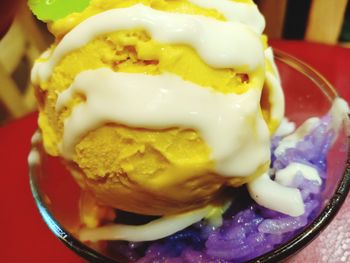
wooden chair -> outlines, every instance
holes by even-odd
[[[337,44],[342,27],[348,0],[312,0],[305,35],[305,40],[330,44]],[[259,0],[258,3],[260,9],[265,16],[267,21],[266,33],[272,38],[281,38],[283,34],[284,22],[288,0]]]
[[[20,72],[20,78],[28,78],[32,66],[34,61],[47,46],[46,41],[42,34],[29,10],[24,5],[19,11],[7,34],[0,40],[0,103],[9,115],[1,117],[7,119],[20,117],[36,108],[35,98],[29,81],[27,81],[24,87],[17,87],[15,72],[19,66],[24,60],[28,62],[27,72]]]

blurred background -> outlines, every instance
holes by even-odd
[[[36,110],[35,98],[30,83],[30,70],[35,60],[43,50],[48,47],[53,40],[47,31],[46,25],[35,19],[27,8],[25,0],[0,0],[0,119],[0,126],[9,121],[23,116]],[[342,45],[350,48],[350,6],[347,0],[255,0],[267,21],[266,34],[272,39],[296,40],[317,42],[332,45]]]

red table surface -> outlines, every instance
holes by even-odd
[[[0,163],[2,168],[0,192],[0,234],[0,262],[75,262],[84,262],[56,239],[43,222],[34,203],[29,186],[27,160],[30,144],[30,139],[37,126],[36,121],[37,114],[32,114],[22,119],[17,120],[0,128]],[[297,57],[311,65],[326,77],[346,100],[350,102],[350,91],[347,86],[350,81],[350,50],[340,47],[300,42],[272,41],[273,46]],[[295,262],[309,261],[316,262],[350,262],[350,198],[348,197],[342,209],[330,226],[310,245],[291,261]]]

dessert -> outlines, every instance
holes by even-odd
[[[92,0],[85,9],[51,22],[49,28],[56,38],[55,44],[39,58],[32,71],[32,80],[37,94],[40,110],[39,123],[46,151],[51,155],[61,157],[84,192],[81,212],[84,225],[78,236],[84,241],[122,240],[110,244],[124,260],[146,262],[173,260],[194,262],[219,260],[240,261],[249,259],[268,251],[306,224],[310,215],[318,206],[317,197],[320,192],[326,154],[339,125],[332,112],[338,112],[347,107],[343,101],[337,100],[330,114],[322,119],[311,119],[294,132],[291,123],[282,123],[284,115],[284,100],[278,73],[271,50],[263,33],[264,19],[252,1],[160,0],[108,1]],[[141,225],[130,225],[122,216],[128,213],[144,221]],[[245,184],[252,199],[254,204],[245,190]]]

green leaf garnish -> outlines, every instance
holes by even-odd
[[[76,12],[80,12],[84,10],[89,4],[91,0],[29,0],[28,3],[30,8],[36,17],[40,20],[47,22],[53,22],[59,19],[63,18],[72,13]]]

